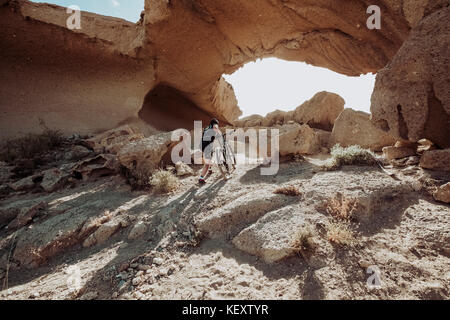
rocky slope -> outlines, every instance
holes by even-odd
[[[0,271],[2,299],[205,299],[228,298],[257,299],[449,299],[450,234],[448,194],[449,170],[441,165],[449,156],[446,150],[426,151],[421,166],[436,165],[432,170],[421,168],[417,155],[388,162],[383,170],[376,166],[346,166],[336,171],[322,171],[328,155],[302,157],[282,163],[276,176],[260,176],[261,165],[240,165],[230,181],[224,181],[217,171],[209,177],[207,186],[199,186],[191,171],[177,165],[181,177],[178,189],[170,194],[133,190],[119,170],[117,162],[126,165],[146,158],[160,165],[164,151],[155,147],[157,141],[164,150],[166,133],[137,138],[135,128],[125,127],[88,139],[76,139],[62,146],[54,160],[39,168],[30,176],[20,179],[14,175],[15,169],[5,163],[1,164],[2,196],[0,207]],[[373,268],[378,268],[381,284],[379,288],[368,287],[367,280]],[[119,157],[124,148],[135,149],[134,160]],[[194,172],[202,167],[193,165]]]

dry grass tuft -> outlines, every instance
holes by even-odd
[[[289,186],[281,187],[275,190],[274,193],[277,194],[282,194],[288,196],[293,196],[293,197],[302,195],[301,194],[301,193],[297,187],[291,185]]]
[[[364,149],[357,145],[350,146],[345,148],[337,144],[331,150],[332,159],[322,168],[328,171],[340,169],[339,168],[344,165],[376,165],[377,163],[376,157],[374,153],[368,149]]]
[[[332,216],[336,218],[347,220],[351,220],[354,216],[354,214],[358,208],[358,204],[356,200],[343,197],[341,194],[338,194],[332,198],[327,200],[325,204],[325,211]]]
[[[0,154],[0,160],[11,163],[19,159],[32,159],[37,157],[61,146],[65,140],[62,134],[59,130],[50,130],[42,120],[40,124],[44,131],[40,134],[28,134],[20,138],[10,139],[5,142],[2,148],[2,152]]]
[[[310,225],[306,225],[299,229],[292,244],[292,247],[296,249],[297,251],[303,255],[306,253],[309,253],[314,250],[314,246],[313,239],[315,235],[314,231]]]
[[[206,237],[206,234],[196,229],[193,235],[187,244],[189,246],[194,247],[198,247],[201,243]]]
[[[151,176],[152,178],[151,170],[147,169],[130,169],[123,167],[121,168],[122,172],[125,177],[126,177],[127,181],[132,187],[134,189],[149,189],[151,186]]]
[[[178,179],[172,172],[159,169],[152,176],[150,180],[150,184],[155,190],[156,191],[160,193],[168,193],[173,191],[177,189],[179,185],[179,181]]]
[[[350,228],[348,224],[341,222],[332,222],[327,225],[327,237],[330,242],[345,246],[352,246],[355,240],[353,232]]]

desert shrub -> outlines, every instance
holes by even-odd
[[[339,168],[344,165],[375,165],[377,162],[375,154],[371,151],[363,148],[357,145],[346,147],[342,147],[337,143],[331,150],[332,159],[324,167],[324,169],[329,170],[335,170]]]
[[[162,193],[168,193],[173,191],[179,186],[179,182],[178,178],[171,172],[160,169],[153,173],[153,174],[150,180],[151,187],[152,186],[155,190],[156,191]]]
[[[0,154],[0,160],[11,163],[18,159],[32,159],[37,157],[61,146],[65,140],[62,134],[59,130],[53,130],[48,128],[42,120],[40,124],[43,129],[42,133],[38,134],[28,134],[22,137],[7,140],[2,147],[2,151]]]
[[[336,218],[347,220],[351,220],[353,217],[355,212],[358,208],[358,202],[354,199],[344,197],[340,194],[338,194],[332,198],[328,199],[327,200],[324,205],[326,213],[331,215]]]
[[[152,178],[151,170],[145,168],[139,169],[130,169],[123,167],[121,167],[122,174],[124,175],[127,180],[127,182],[131,185],[133,189],[147,189],[151,187],[151,176]]]
[[[313,250],[314,246],[312,240],[314,236],[314,233],[312,228],[309,224],[300,228],[295,236],[292,246],[292,247],[296,249],[299,253],[304,254]]]
[[[291,186],[287,186],[281,187],[279,188],[274,191],[275,194],[281,194],[289,196],[300,196],[301,194],[297,187],[290,185]]]
[[[354,241],[354,237],[353,233],[348,224],[341,222],[332,222],[327,225],[327,237],[330,242],[345,246],[349,246],[353,245]]]
[[[184,243],[186,244],[186,246],[194,247],[198,247],[201,243],[206,237],[206,235],[204,232],[197,230],[195,230],[190,237],[188,242]]]

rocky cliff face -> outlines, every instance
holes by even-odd
[[[66,133],[87,133],[110,128],[138,112],[149,87],[154,84],[152,59],[138,59],[139,45],[144,39],[141,26],[119,19],[103,17],[88,13],[82,13],[81,30],[70,31],[66,26],[66,20],[69,16],[63,8],[51,5],[33,3],[26,1],[7,1],[0,9],[0,68],[2,72],[0,83],[0,94],[2,138],[39,130],[39,118],[43,119],[48,126],[60,129]]]
[[[417,142],[420,138],[427,138],[443,148],[450,147],[450,29],[450,7],[446,7],[432,14],[421,21],[414,29],[395,57],[387,67],[379,71],[372,99],[371,109],[373,116],[373,120],[378,126],[396,137]]]
[[[213,115],[229,123],[240,115],[232,87],[223,80],[222,74],[231,73],[247,62],[270,56],[288,60],[302,61],[349,75],[376,72],[389,62],[407,37],[410,31],[422,18],[445,5],[448,1],[404,1],[383,0],[346,2],[330,0],[310,1],[245,0],[222,1],[196,0],[146,0],[144,17],[136,25],[123,20],[82,12],[81,17],[81,30],[69,30],[64,23],[69,16],[63,8],[52,5],[30,3],[24,0],[2,0],[0,4],[0,65],[2,72],[0,102],[3,114],[0,120],[3,138],[37,130],[38,118],[44,119],[47,125],[68,132],[88,133],[113,127],[148,110],[159,109],[160,101],[150,105],[143,104],[160,84],[177,94],[176,99],[185,99],[189,113],[206,117]],[[383,26],[380,30],[368,30],[366,9],[371,3],[381,6]],[[146,118],[151,124],[162,122],[158,119]],[[169,130],[173,124],[169,122],[164,124]]]

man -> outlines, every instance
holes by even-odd
[[[216,137],[220,137],[221,133],[219,126],[219,122],[217,119],[213,118],[208,126],[203,130],[202,139],[202,150],[205,163],[202,170],[201,175],[199,178],[199,183],[203,184],[206,183],[205,177],[212,164],[212,155],[214,150],[213,145],[214,141]]]

